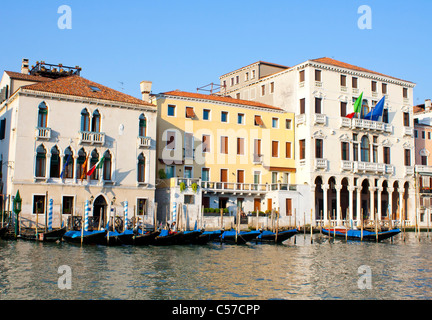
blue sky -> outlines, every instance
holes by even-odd
[[[177,89],[195,92],[196,88],[213,82],[217,83],[220,75],[256,61],[261,60],[292,66],[307,60],[325,56],[417,83],[414,93],[414,104],[423,103],[425,98],[432,98],[430,74],[430,59],[432,51],[432,38],[429,24],[432,0],[395,1],[367,0],[290,1],[223,0],[215,1],[157,1],[135,0],[114,1],[110,0],[46,0],[42,1],[17,0],[1,2],[0,10],[0,26],[2,42],[0,53],[0,70],[19,71],[22,58],[29,58],[32,65],[39,60],[73,66],[78,65],[83,68],[83,77],[140,98],[139,82],[143,80],[153,81],[153,93]],[[357,22],[361,15],[357,12],[360,5],[369,5],[372,11],[372,30],[362,30],[358,28]],[[57,12],[60,5],[69,5],[72,11],[72,30],[60,30],[57,23],[61,15]]]

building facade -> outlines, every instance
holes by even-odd
[[[34,228],[37,220],[40,227],[44,227],[49,201],[53,200],[53,226],[57,227],[63,222],[71,221],[70,217],[82,217],[86,200],[91,202],[91,214],[94,222],[104,227],[110,217],[124,215],[124,209],[127,203],[130,216],[135,215],[147,225],[153,225],[156,149],[156,107],[150,103],[127,95],[81,77],[78,69],[39,63],[31,70],[23,63],[22,73],[5,71],[0,86],[3,93],[0,106],[1,131],[0,150],[2,167],[2,195],[14,195],[19,190],[22,200],[21,226]],[[91,176],[89,170],[99,164]]]
[[[309,211],[308,202],[301,198],[301,190],[303,186],[297,184],[296,179],[294,140],[294,115],[279,108],[260,103],[220,96],[178,91],[172,91],[153,96],[158,109],[158,158],[157,169],[160,179],[156,195],[160,215],[166,220],[173,220],[173,208],[183,205],[190,224],[201,219],[202,224],[214,227],[218,226],[218,217],[212,222],[211,213],[218,215],[221,208],[230,217],[225,220],[229,224],[237,213],[237,209],[246,216],[255,217],[257,212],[265,212],[268,217],[272,210],[280,212],[281,224],[288,224],[296,208]]]
[[[233,97],[269,104],[295,114],[295,125],[296,183],[308,185],[314,205],[313,222],[323,221],[325,225],[331,220],[338,224],[345,220],[351,220],[358,225],[361,221],[362,212],[365,220],[373,221],[375,218],[400,223],[404,221],[409,224],[414,224],[416,215],[414,167],[414,156],[413,83],[329,58],[321,58],[304,62],[292,67],[281,67],[280,71],[259,77],[251,78],[245,74],[255,71],[256,76],[261,62],[256,63],[221,76],[220,81],[222,85],[232,78],[245,79],[237,83],[234,79],[233,86],[226,86],[226,94]],[[362,115],[366,114],[385,96],[384,112],[378,121],[364,120],[361,116],[352,119],[345,117],[353,111],[353,104],[363,92]]]

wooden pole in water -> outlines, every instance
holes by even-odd
[[[83,236],[84,232],[85,214],[85,206],[84,204],[84,208],[82,216],[81,225],[81,247],[83,244]]]
[[[303,225],[304,233],[304,239],[306,236],[306,214],[304,211],[304,221]]]
[[[276,229],[275,242],[277,243],[279,229],[279,225],[280,211],[279,213],[280,209],[279,207],[277,211],[276,215],[277,213],[277,218]]]
[[[320,216],[321,220],[320,218],[320,224],[319,222],[320,226],[320,235],[322,235],[322,210],[320,210]]]
[[[46,191],[45,206],[45,232],[49,231],[48,230],[48,226],[47,224],[48,218],[47,213],[48,215],[48,191]]]
[[[259,228],[259,212],[257,207],[256,209],[256,229],[258,232]]]
[[[430,213],[430,209],[426,209],[428,213],[426,216],[427,222],[427,238],[429,238],[429,227]]]
[[[376,242],[378,242],[378,222],[377,217],[378,219],[377,215],[377,211],[375,208],[375,228],[376,238]]]
[[[313,243],[313,228],[312,224],[313,216],[313,209],[311,209],[311,213],[310,228],[311,244]]]
[[[36,209],[36,239],[37,241],[39,237],[38,234],[38,217],[39,215]]]
[[[361,220],[361,241],[363,241],[363,207],[361,210],[361,218],[360,216]]]
[[[221,221],[220,219],[221,223],[221,229],[224,230],[223,219],[223,210],[221,207],[220,212],[220,217]]]
[[[157,211],[158,203],[156,202],[155,201],[154,206],[153,218],[154,220],[154,231],[158,230],[157,229]],[[144,226],[144,223],[143,224]]]

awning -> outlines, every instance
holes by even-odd
[[[263,126],[264,124],[262,120],[261,116],[255,116],[255,123],[260,126]]]
[[[186,107],[186,118],[195,118],[196,116],[192,107]]]

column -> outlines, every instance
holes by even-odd
[[[378,194],[377,195],[377,215],[376,219],[379,220],[381,220],[382,205],[381,200],[382,202],[382,196],[383,188],[379,187],[377,190]]]
[[[353,193],[355,189],[355,187],[350,186],[349,188],[348,186],[349,196],[349,203],[348,207],[349,213],[349,220],[353,220]],[[350,221],[349,222],[350,224]]]
[[[313,209],[313,218],[312,216],[313,221],[316,221],[317,219],[317,202],[315,190],[316,186],[314,185],[312,186],[311,187],[310,191],[313,195],[313,198],[314,200],[312,205]],[[312,225],[312,220],[311,223]]]
[[[78,163],[78,156],[76,153],[73,157],[73,163],[74,161],[73,170],[73,175],[74,183],[76,184],[79,177],[77,177],[77,172],[79,164]]]
[[[403,207],[403,194],[404,188],[398,188],[397,191],[398,191],[399,199],[399,217],[401,228],[403,225]]]
[[[370,205],[369,212],[370,210],[369,218],[370,220],[374,220],[375,214],[375,193],[376,189],[375,187],[371,187],[369,188],[370,196]]]
[[[359,187],[357,187],[357,215],[356,219],[357,223],[357,226],[360,226],[361,222],[361,214],[362,216],[361,207],[361,188]]]
[[[328,224],[328,206],[327,201],[328,201],[327,197],[328,195],[329,185],[327,184],[323,185],[322,184],[323,194],[323,218],[324,226]]]
[[[335,186],[336,194],[336,209],[335,214],[336,212],[336,221],[338,227],[340,224],[340,218],[342,214],[341,209],[340,193],[342,188],[342,186]]]
[[[389,220],[392,220],[393,218],[392,214],[393,208],[392,209],[393,196],[394,188],[390,187],[387,187],[387,191],[389,196],[388,199],[389,197],[388,203],[389,201],[388,208],[388,212]]]

